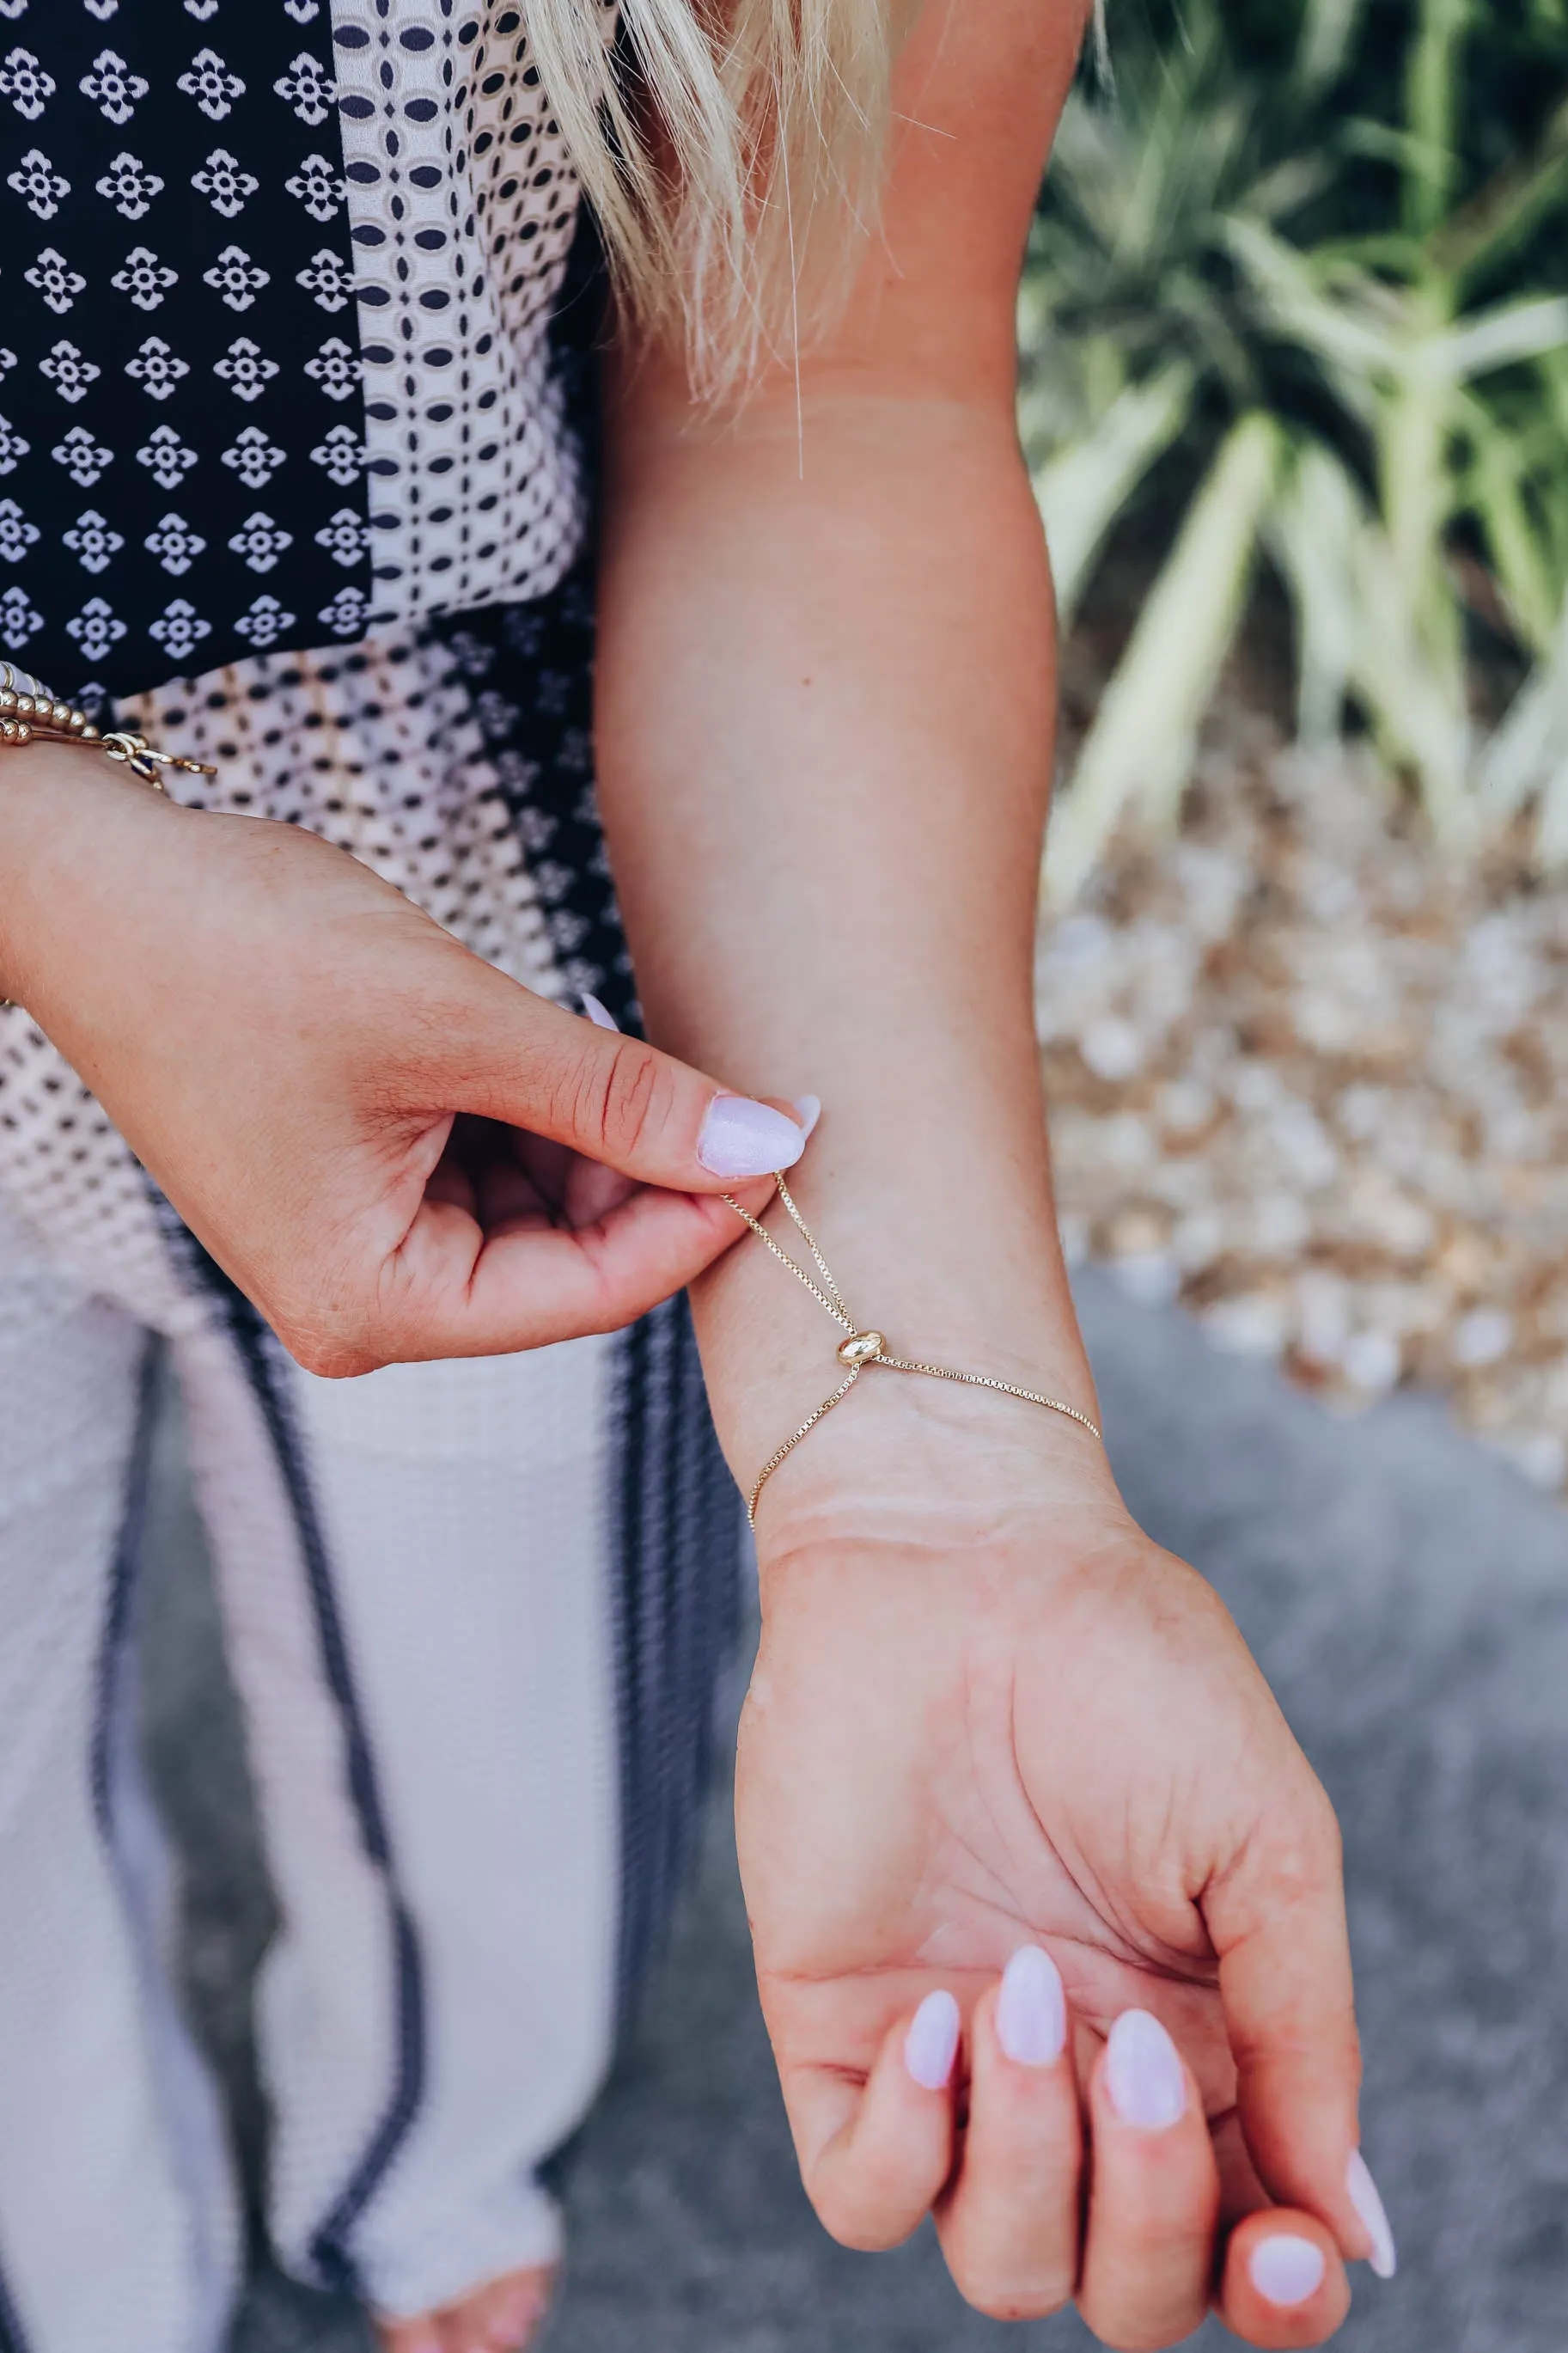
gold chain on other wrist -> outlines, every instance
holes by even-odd
[[[990,1389],[1065,1417],[1103,1443],[1100,1427],[1086,1414],[1068,1403],[998,1378],[890,1355],[883,1333],[873,1327],[861,1327],[847,1308],[836,1279],[792,1197],[782,1172],[774,1175],[777,1195],[805,1243],[822,1278],[821,1285],[778,1243],[761,1222],[728,1194],[721,1197],[773,1255],[849,1335],[837,1349],[837,1359],[847,1367],[847,1377],[763,1465],[747,1497],[748,1520],[754,1528],[758,1501],[768,1479],[816,1425],[847,1396],[864,1370],[870,1366]]]
[[[171,767],[194,775],[215,776],[217,770],[209,765],[157,750],[139,733],[129,730],[100,731],[85,712],[57,698],[37,680],[25,673],[19,677],[8,662],[0,663],[0,749],[19,747],[33,742],[64,742],[92,745],[159,792],[164,790],[159,769]]]
[[[8,661],[0,665],[0,752],[19,748],[35,742],[73,743],[96,748],[161,794],[165,789],[159,770],[169,766],[187,773],[211,776],[218,773],[214,766],[154,749],[141,733],[128,730],[100,731],[85,712],[56,697],[31,674],[16,672]],[[11,1000],[0,998],[0,1010],[8,1007]]]

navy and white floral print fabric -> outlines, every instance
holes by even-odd
[[[61,688],[132,689],[284,643],[361,636],[370,594],[359,337],[326,9],[316,0],[8,0],[14,40],[0,61],[5,373],[0,393],[0,646]]]
[[[576,220],[577,187],[530,60],[519,8],[471,0],[0,0],[0,651],[68,693],[123,694],[272,650],[359,641],[372,626],[545,592],[567,571],[583,540],[582,469],[547,331]]]

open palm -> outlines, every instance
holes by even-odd
[[[820,1533],[764,1565],[765,1631],[742,1725],[736,1818],[762,1995],[808,2192],[831,2232],[863,2248],[895,2244],[933,2209],[951,2267],[970,2300],[1005,2317],[1051,2310],[1076,2293],[1086,2316],[1111,2344],[1169,2345],[1196,2327],[1214,2291],[1217,2232],[1241,2221],[1219,2293],[1227,2321],[1257,2344],[1317,2343],[1343,2316],[1342,2255],[1369,2251],[1346,2181],[1356,2142],[1357,2055],[1335,1827],[1330,1808],[1230,1620],[1207,1586],[1111,1510],[1017,1514],[930,1543]],[[1048,2031],[1024,2065],[998,2040],[999,1978],[1016,1954],[1043,1948],[1034,1980],[1056,1992],[1068,2047],[1057,2060]],[[1323,2254],[1320,2286],[1290,2310],[1260,2299],[1237,2253],[1284,2221]],[[1152,2013],[1175,2043],[1143,2025],[1145,2089],[1165,2069],[1170,2113],[1131,2126],[1107,2086],[1106,2039],[1127,2011]],[[943,2014],[963,2033],[942,2078]]]

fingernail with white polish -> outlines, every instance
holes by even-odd
[[[1186,2084],[1180,2057],[1166,2030],[1151,2013],[1135,2010],[1125,2012],[1116,2020],[1106,2044],[1105,2082],[1111,2105],[1121,2121],[1144,2129],[1158,2130],[1173,2126],[1185,2113],[1187,2103]]]
[[[1372,2242],[1370,2266],[1378,2279],[1393,2280],[1398,2267],[1395,2244],[1384,2203],[1359,2149],[1351,2158],[1347,2172],[1347,2190],[1351,2200]]]
[[[960,2033],[960,2012],[954,1997],[946,1990],[936,1990],[925,1998],[915,2013],[905,2038],[904,2055],[907,2071],[917,2084],[932,2091],[944,2089],[950,2079],[957,2052]]]
[[[1266,2301],[1283,2309],[1302,2305],[1317,2293],[1326,2274],[1327,2263],[1321,2250],[1312,2242],[1296,2235],[1277,2233],[1259,2239],[1251,2250],[1247,2268],[1253,2286]]]
[[[619,1025],[599,999],[584,991],[580,996],[580,1002],[588,1019],[595,1026],[619,1034]]]
[[[1067,2027],[1065,1997],[1060,1974],[1047,1954],[1039,1947],[1026,1946],[1013,1953],[1002,1978],[995,2014],[997,2039],[1006,2057],[1032,2068],[1053,2064],[1065,2048]]]
[[[712,1174],[731,1179],[769,1175],[795,1165],[804,1148],[805,1139],[801,1128],[789,1116],[754,1100],[728,1093],[713,1097],[698,1139],[697,1155],[702,1166]]]
[[[794,1100],[794,1107],[801,1122],[803,1140],[809,1140],[821,1115],[822,1105],[820,1100],[814,1095],[808,1094]]]

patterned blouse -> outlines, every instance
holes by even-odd
[[[628,1025],[637,1017],[593,789],[586,438],[596,248],[511,0],[0,0],[0,652],[77,700],[109,699],[164,746],[216,764],[216,778],[171,778],[184,801],[300,825],[359,857],[483,957],[558,1000],[595,992]],[[21,1007],[0,1008],[0,1191],[64,1272],[166,1333],[226,1310],[205,1261],[81,1082]]]
[[[584,533],[584,464],[567,394],[571,361],[553,326],[579,213],[578,186],[529,53],[521,10],[503,0],[0,0],[0,649],[68,695],[124,695],[272,650],[348,643],[420,617],[542,596],[572,565]]]

